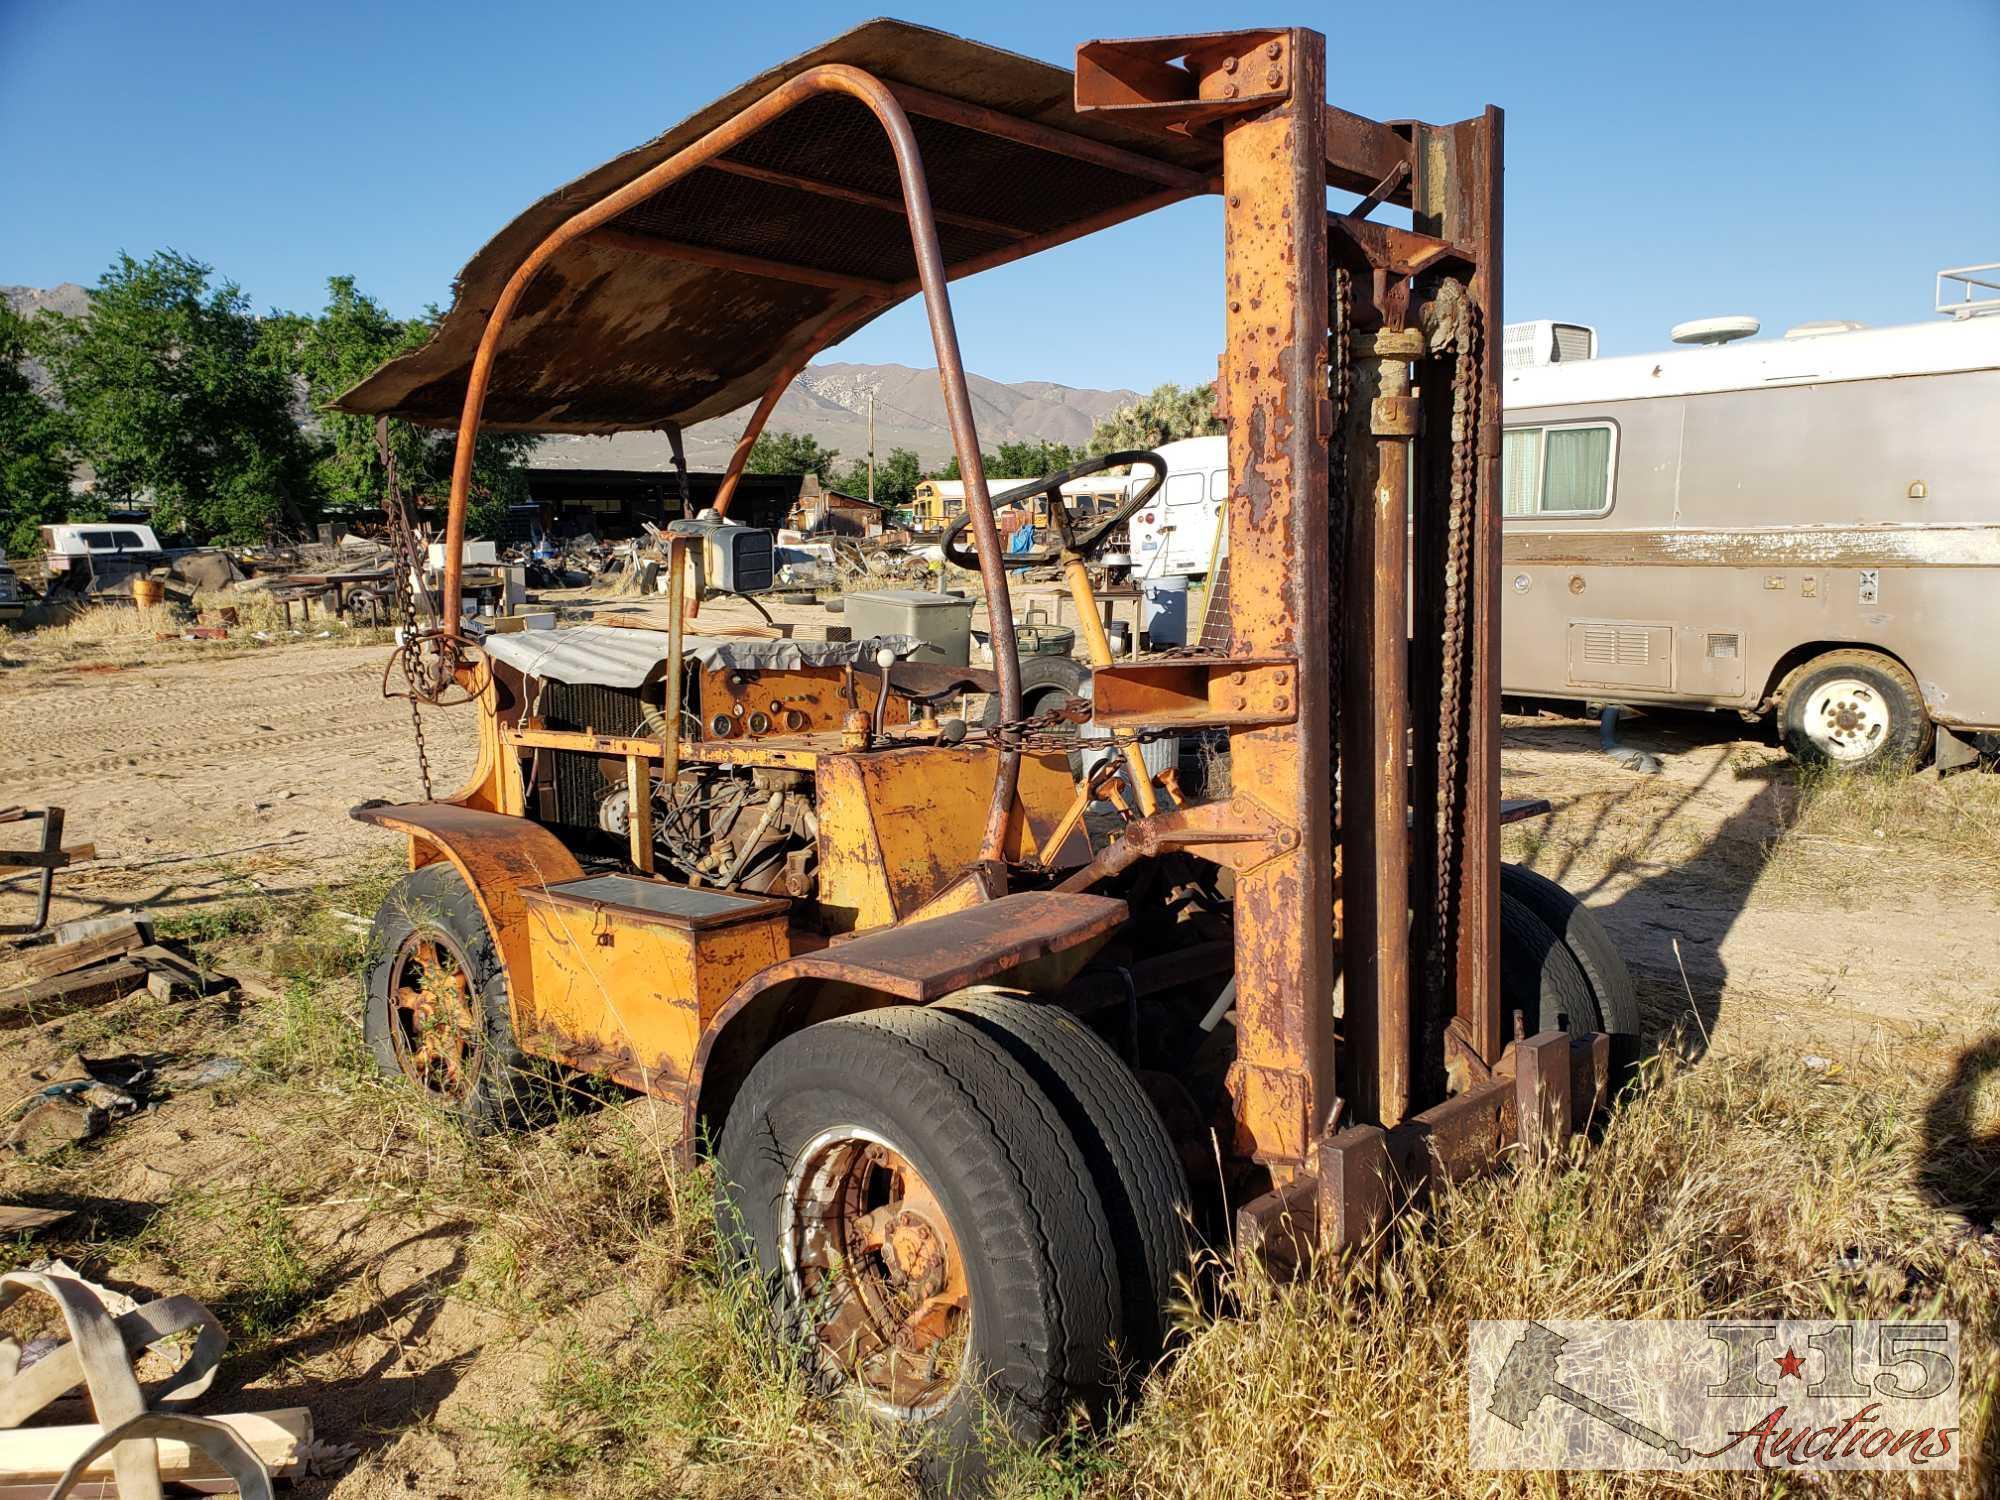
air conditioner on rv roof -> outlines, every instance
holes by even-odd
[[[1503,332],[1503,370],[1596,358],[1597,337],[1595,329],[1581,324],[1542,320],[1504,325]]]

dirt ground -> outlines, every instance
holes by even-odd
[[[351,1500],[494,1493],[522,1393],[546,1387],[579,1338],[619,1345],[636,1322],[668,1315],[695,1207],[594,1195],[604,1164],[659,1149],[643,1108],[604,1112],[563,1135],[519,1146],[474,1145],[381,1088],[322,1082],[343,1067],[356,1079],[352,967],[360,941],[339,914],[320,974],[252,982],[238,999],[170,1013],[142,1004],[7,1035],[4,1080],[17,1096],[73,1053],[123,1050],[186,1060],[250,1046],[241,1023],[255,1006],[266,1029],[250,1058],[265,1087],[177,1093],[82,1154],[5,1167],[0,1190],[96,1205],[61,1248],[105,1281],[216,1295],[233,1327],[253,1329],[208,1410],[311,1404],[323,1438],[361,1449],[351,1468],[299,1491]],[[1947,1052],[2000,1019],[2000,897],[1991,855],[1907,844],[1896,827],[1795,828],[1799,778],[1780,754],[1732,720],[1686,716],[1634,721],[1626,739],[1664,756],[1659,776],[1635,776],[1599,753],[1595,725],[1561,718],[1509,719],[1503,752],[1506,795],[1548,797],[1555,815],[1507,830],[1506,851],[1583,894],[1622,943],[1655,1032],[1681,1025],[1718,1052],[1773,1048],[1838,1060],[1885,1046]],[[397,850],[346,813],[362,799],[420,796],[407,704],[381,696],[386,646],[316,641],[223,654],[181,642],[56,660],[0,642],[0,804],[65,806],[71,839],[95,841],[98,859],[60,878],[59,917],[141,906],[197,932],[203,911],[250,902],[280,913],[311,890],[390,868]],[[453,788],[471,762],[471,709],[424,713],[437,790]],[[599,1257],[574,1281],[530,1267],[536,1252],[574,1237]],[[0,922],[18,920],[28,904],[26,881],[0,882]],[[530,1184],[520,1197],[466,1186],[510,1174]],[[810,627],[834,617],[798,607],[787,614]],[[1939,797],[1966,797],[1962,779],[1932,786]]]

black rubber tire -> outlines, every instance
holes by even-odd
[[[1100,1405],[1114,1378],[1110,1357],[1121,1298],[1117,1253],[1085,1157],[1059,1112],[1009,1050],[967,1018],[931,1009],[899,1005],[813,1025],[778,1042],[751,1070],[726,1119],[717,1151],[719,1227],[737,1262],[751,1267],[769,1289],[782,1329],[802,1341],[810,1334],[779,1243],[787,1182],[806,1147],[825,1130],[857,1126],[887,1142],[915,1168],[939,1199],[964,1261],[971,1306],[970,1373],[950,1398],[921,1418],[926,1472],[964,1479],[978,1470],[978,1434],[990,1416],[1020,1440],[1035,1442],[1058,1430],[1071,1404]]]
[[[427,1089],[423,1095],[476,1131],[489,1131],[530,1125],[547,1113],[547,1080],[519,1049],[513,1032],[507,983],[493,939],[474,896],[453,866],[440,861],[420,868],[397,882],[376,913],[369,944],[370,966],[364,1018],[364,1039],[378,1067],[388,1076],[409,1082],[398,1062],[391,1039],[388,992],[394,960],[406,939],[422,927],[448,935],[465,957],[485,1035],[485,1045],[472,1086],[459,1100]]]
[[[1551,879],[1519,865],[1502,864],[1500,884],[1503,900],[1511,899],[1530,912],[1555,934],[1582,970],[1607,1032],[1637,1034],[1641,1026],[1636,988],[1618,947],[1593,913],[1577,897]]]
[[[1860,649],[1843,649],[1818,656],[1790,674],[1778,692],[1777,718],[1780,736],[1789,754],[1802,764],[1834,766],[1848,771],[1913,766],[1929,752],[1933,731],[1917,682],[1902,665],[1883,653]],[[1862,758],[1849,760],[1832,757],[1813,739],[1805,710],[1818,687],[1839,678],[1859,679],[1875,692],[1888,714],[1890,724],[1874,750]]]
[[[1046,712],[1073,698],[1085,696],[1091,677],[1090,667],[1068,656],[1024,655],[1021,659],[1023,710],[1024,716]],[[983,720],[984,726],[990,728],[999,723],[999,695],[990,694]]]
[[[1524,1013],[1528,1035],[1557,1028],[1578,1032],[1605,1030],[1593,991],[1579,964],[1549,926],[1522,903],[1503,892],[1500,903],[1502,1000],[1511,1030],[1513,1012]]]
[[[1009,1052],[1056,1105],[1070,1134],[1081,1145],[1121,1261],[1122,1304],[1119,1352],[1131,1376],[1143,1375],[1164,1349],[1175,1278],[1188,1271],[1190,1194],[1183,1166],[1162,1119],[1134,1073],[1107,1043],[1060,1008],[1013,996],[974,992],[941,1001],[937,1007],[968,1019]]]

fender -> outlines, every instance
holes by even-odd
[[[1100,896],[1045,891],[1015,893],[969,908],[872,932],[771,966],[744,984],[725,1004],[704,1036],[690,1074],[680,1154],[691,1161],[704,1132],[716,1136],[742,1083],[758,1059],[784,1036],[815,1022],[895,1003],[930,1004],[974,983],[1036,965],[1033,971],[1016,975],[1026,989],[1053,989],[1067,982],[1129,916],[1125,901]]]
[[[413,870],[440,857],[450,862],[470,889],[493,936],[508,990],[511,1019],[519,1030],[522,1014],[532,1014],[533,975],[524,905],[518,893],[523,887],[539,887],[582,877],[582,867],[551,832],[530,820],[445,802],[400,805],[362,805],[350,810],[351,818],[404,834],[410,839]]]

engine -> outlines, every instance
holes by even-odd
[[[815,890],[818,827],[813,805],[812,779],[808,772],[776,768],[696,765],[685,768],[672,789],[654,785],[652,813],[657,861],[690,884],[797,898],[810,897]],[[626,789],[621,785],[606,791],[598,807],[598,828],[620,839],[627,838],[629,815]]]

